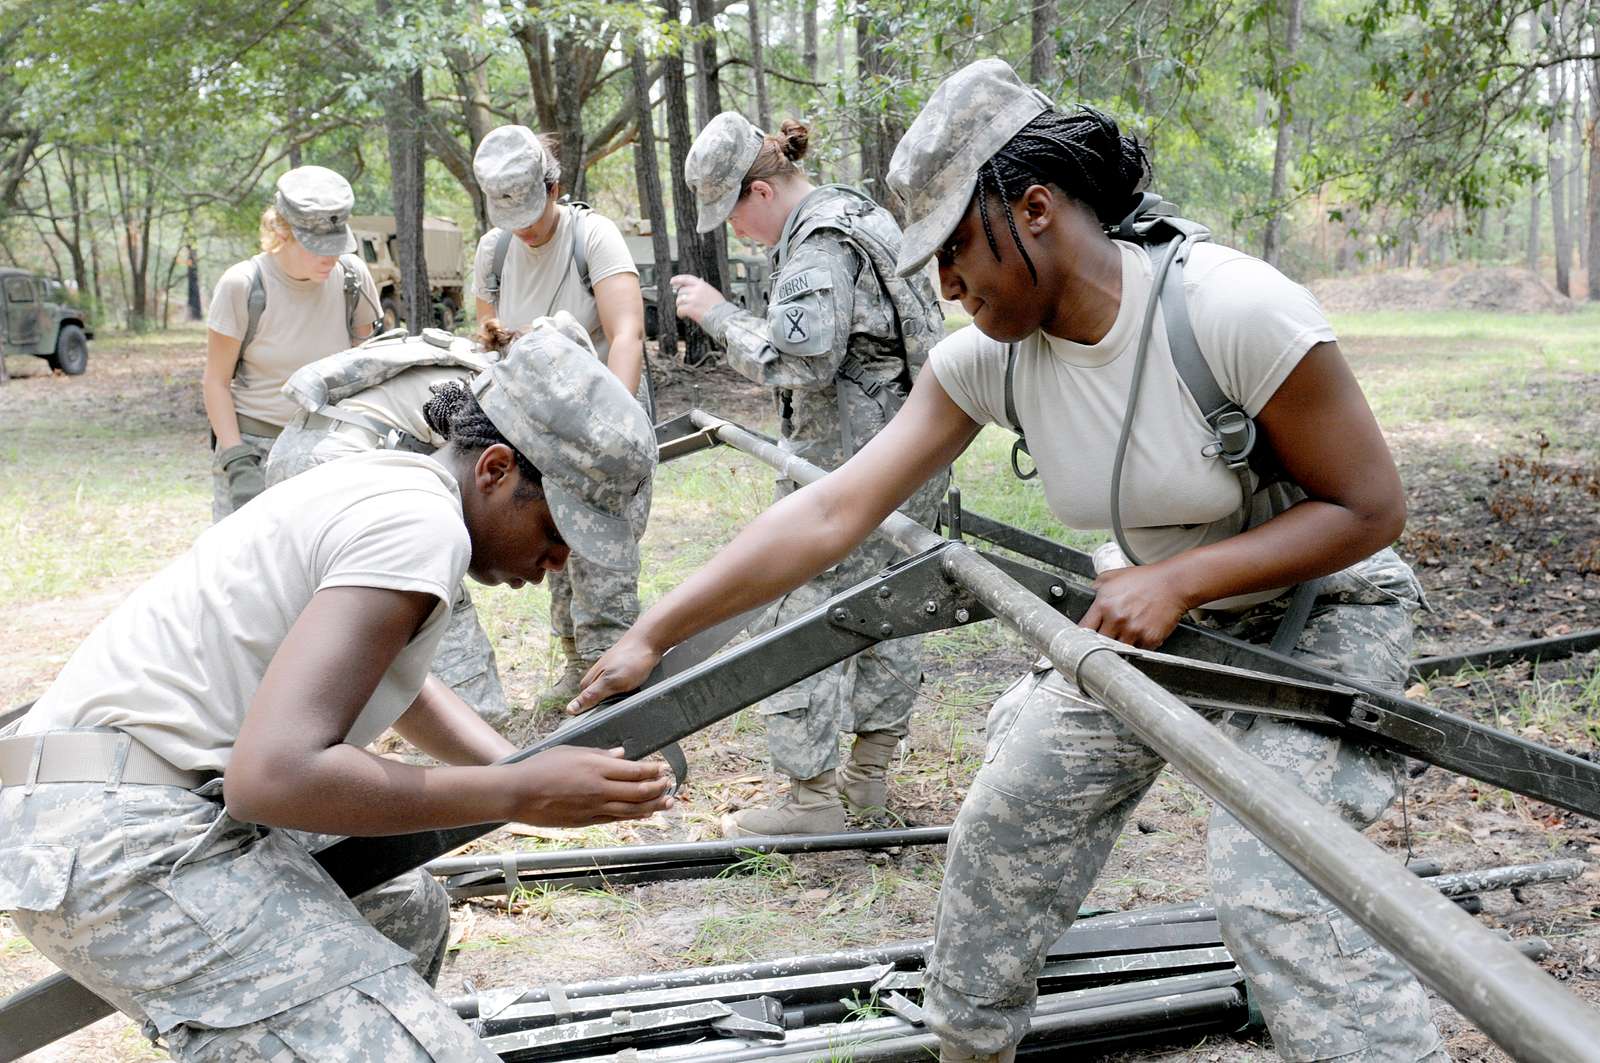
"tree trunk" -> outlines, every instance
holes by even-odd
[[[1567,196],[1567,162],[1562,149],[1566,88],[1562,63],[1549,68],[1548,75],[1552,105],[1558,109],[1548,129],[1547,142],[1547,156],[1555,265],[1556,287],[1560,294],[1570,296],[1571,235],[1568,224]]]
[[[1535,177],[1530,186],[1529,221],[1527,239],[1526,265],[1530,271],[1537,272],[1539,265],[1539,238],[1541,207],[1541,190]],[[1538,55],[1540,21],[1538,15],[1539,4],[1535,4],[1532,10],[1528,30],[1528,43],[1530,54]]]
[[[1586,194],[1588,240],[1591,258],[1586,283],[1586,298],[1591,301],[1600,299],[1600,268],[1594,268],[1594,255],[1600,248],[1600,131],[1595,127],[1600,118],[1600,59],[1591,63],[1590,75],[1587,79],[1590,97],[1586,126],[1589,158],[1589,173]]]
[[[192,242],[187,245],[187,261],[186,265],[187,283],[187,302],[188,318],[191,322],[204,320],[202,305],[197,252]]]
[[[1056,0],[1032,0],[1030,23],[1031,35],[1031,45],[1029,53],[1029,81],[1036,87],[1049,91],[1046,87],[1053,83],[1055,70],[1055,32],[1057,15]]]
[[[818,0],[803,0],[802,22],[803,26],[803,65],[807,75],[813,81],[819,81],[818,28]]]
[[[1572,90],[1570,104],[1572,108],[1571,120],[1568,124],[1569,141],[1568,156],[1569,190],[1568,199],[1570,206],[1571,230],[1576,236],[1579,271],[1586,271],[1589,267],[1589,254],[1588,233],[1585,221],[1584,167],[1583,162],[1583,137],[1582,133],[1585,105],[1580,66],[1574,69],[1570,78]]]
[[[1286,25],[1282,52],[1275,60],[1279,81],[1277,97],[1277,131],[1271,182],[1269,212],[1263,242],[1262,258],[1270,265],[1278,266],[1282,250],[1282,226],[1285,204],[1288,158],[1292,140],[1293,105],[1289,74],[1295,62],[1301,27],[1302,0],[1286,0]]]
[[[698,128],[704,128],[714,116],[722,111],[715,28],[716,0],[691,0],[692,24],[702,31],[703,36],[695,45]],[[701,240],[701,258],[697,274],[708,281],[719,285],[731,276],[726,225],[714,229]]]
[[[684,176],[686,158],[693,139],[689,118],[688,96],[684,60],[680,50],[673,49],[664,56],[662,85],[666,108],[671,182],[677,249],[674,271],[694,271],[703,263],[702,239],[696,229],[697,204]],[[688,365],[699,365],[709,350],[709,338],[701,329],[685,326],[683,338],[685,343],[683,359]],[[661,0],[667,20],[673,23],[679,22],[680,0]],[[715,287],[721,288],[721,277],[701,277]],[[658,277],[657,284],[666,289],[670,275]]]
[[[772,117],[768,96],[766,74],[764,66],[764,50],[758,0],[746,0],[751,51],[751,67],[756,99],[757,123],[764,131],[773,132]]]
[[[558,61],[555,65],[554,79],[559,140],[557,154],[562,164],[562,181],[565,188],[576,199],[582,200],[587,192],[585,157],[586,145],[584,137],[579,63]],[[558,54],[567,42],[559,36],[555,42]]]
[[[432,323],[432,302],[423,245],[425,158],[422,142],[426,108],[421,68],[406,73],[384,99],[384,112],[391,168],[392,205],[396,226],[394,246],[401,278],[402,309],[409,331],[414,335]],[[392,0],[376,0],[380,19],[387,17]]]
[[[893,151],[904,131],[904,127],[892,108],[891,98],[885,93],[880,102],[863,103],[859,117],[861,124],[861,186],[868,195],[888,208],[902,225],[906,223],[903,204],[887,189],[886,176]],[[882,80],[892,76],[892,71],[870,17],[863,9],[856,22],[857,82],[876,94],[882,87]]]
[[[668,224],[657,155],[650,98],[651,78],[642,46],[635,42],[631,50],[633,98],[637,129],[634,151],[640,198],[646,209],[650,222],[657,291],[659,349],[664,356],[677,360],[678,338],[675,300],[669,280],[673,273]]]

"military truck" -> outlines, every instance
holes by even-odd
[[[769,264],[763,256],[730,256],[729,264],[732,278],[722,289],[740,307],[761,315],[766,308],[770,274]],[[659,338],[659,288],[657,284],[652,237],[625,231],[624,236],[639,272],[641,291],[644,300],[646,337],[652,339]],[[676,238],[669,241],[674,272],[682,272],[678,257]]]
[[[460,319],[464,301],[464,243],[461,228],[448,219],[427,216],[424,220],[423,243],[433,307],[433,324],[447,330],[453,329]],[[383,315],[382,329],[399,324],[398,308],[402,301],[402,284],[396,249],[396,224],[393,216],[351,216],[349,223],[358,241],[358,252],[366,263],[379,292]]]
[[[0,268],[0,355],[34,355],[46,359],[51,368],[68,375],[79,375],[86,371],[89,353],[87,342],[94,334],[83,311],[69,302],[66,287],[56,280],[16,268]]]

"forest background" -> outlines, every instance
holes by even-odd
[[[0,259],[60,276],[106,327],[160,328],[196,315],[221,269],[254,251],[256,222],[278,174],[299,163],[325,164],[352,179],[359,213],[452,217],[472,241],[488,227],[470,163],[479,140],[499,123],[520,122],[558,137],[568,191],[638,231],[674,234],[687,266],[716,281],[728,237],[696,238],[681,165],[694,132],[716,111],[736,108],[768,130],[792,115],[812,125],[814,177],[854,183],[887,200],[881,180],[898,137],[943,75],[975,58],[1000,55],[1057,101],[1100,107],[1145,141],[1155,164],[1153,188],[1229,243],[1277,263],[1299,279],[1396,267],[1498,262],[1537,269],[1573,298],[1600,298],[1600,270],[1588,277],[1589,250],[1600,231],[1600,75],[1600,4],[1414,0],[717,0],[370,0],[103,0],[12,0],[0,7]]]

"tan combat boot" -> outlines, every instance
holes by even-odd
[[[540,702],[543,707],[562,709],[582,690],[582,679],[595,662],[578,657],[575,639],[570,637],[560,637],[559,642],[564,658],[563,669],[553,684],[541,693]]]
[[[730,838],[752,836],[841,833],[845,830],[845,818],[834,770],[830,769],[811,779],[791,779],[790,791],[783,799],[770,807],[749,809],[726,815],[722,819],[723,836]]]
[[[887,817],[887,768],[892,761],[899,743],[899,737],[884,731],[857,733],[852,749],[849,762],[839,768],[839,780],[845,805],[850,811],[870,817]]]

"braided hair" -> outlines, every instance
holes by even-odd
[[[1144,148],[1131,137],[1122,135],[1113,119],[1085,105],[1069,113],[1048,108],[1032,120],[977,170],[979,212],[988,243],[997,260],[1000,256],[988,209],[990,195],[1003,206],[1010,233],[1036,286],[1038,282],[1037,270],[1021,241],[1011,204],[1033,185],[1052,185],[1090,209],[1104,225],[1118,222],[1126,215],[1134,195],[1150,174],[1150,163]]]
[[[517,448],[508,441],[485,413],[468,387],[460,381],[450,381],[432,387],[432,396],[424,406],[423,413],[428,426],[462,450],[479,451],[496,444],[503,444],[511,449],[523,478],[513,497],[520,503],[543,498],[542,474]]]

